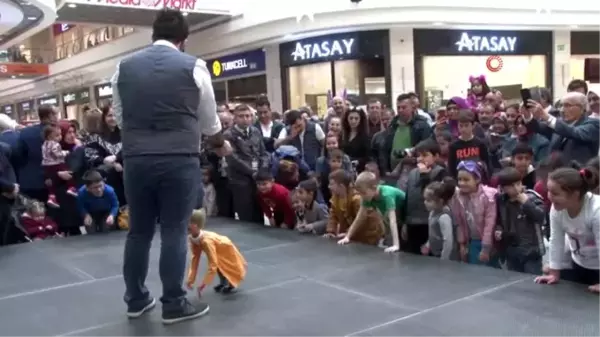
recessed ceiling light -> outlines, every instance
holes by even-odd
[[[14,75],[12,75],[11,78],[14,79],[17,77]]]
[[[183,16],[188,16],[188,12],[183,12]]]
[[[76,8],[77,6],[77,5],[73,3],[69,3],[68,6],[70,8]]]
[[[29,17],[27,17],[27,19],[33,21],[33,20],[37,20],[37,17],[31,16]]]
[[[574,29],[578,29],[580,27],[577,25],[570,25],[570,28]]]
[[[441,26],[445,24],[442,22],[433,22],[432,25],[437,26]]]

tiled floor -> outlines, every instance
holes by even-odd
[[[0,249],[0,335],[76,335],[103,336],[126,335],[187,335],[324,336],[475,335],[600,335],[598,296],[587,293],[585,287],[566,283],[555,286],[534,285],[532,276],[408,255],[387,255],[379,249],[357,245],[340,247],[325,239],[299,235],[289,231],[258,227],[231,221],[212,220],[210,229],[228,236],[240,247],[249,262],[248,276],[239,293],[225,297],[208,289],[202,299],[212,305],[210,314],[198,320],[165,327],[160,323],[160,306],[150,314],[138,320],[129,321],[125,316],[122,298],[124,288],[121,273],[124,233],[46,241]],[[149,287],[156,297],[160,296],[157,265],[159,241],[155,240],[152,253]]]

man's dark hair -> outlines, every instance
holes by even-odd
[[[470,110],[460,110],[458,116],[458,122],[463,123],[474,123],[475,121],[475,117],[474,113]]]
[[[417,98],[418,100],[419,96],[415,93],[413,92],[409,92],[407,95],[411,98]]]
[[[396,101],[398,102],[411,99],[414,98],[408,93],[404,93],[406,94],[401,94],[398,96],[397,97]]]
[[[101,174],[96,170],[89,170],[83,174],[83,180],[86,186],[89,186],[103,181],[104,180]]]
[[[527,154],[533,157],[534,156],[534,152],[530,145],[529,144],[525,142],[518,142],[515,146],[515,148],[513,149],[511,154],[513,157],[520,154]]]
[[[42,121],[47,121],[54,113],[54,107],[51,105],[45,104],[38,107],[38,116],[41,122]]]
[[[417,154],[423,154],[430,153],[433,155],[439,155],[441,151],[439,144],[432,138],[428,138],[420,142],[414,147],[413,152]]]
[[[262,169],[255,173],[254,175],[254,179],[257,183],[262,182],[270,181],[274,180],[274,178],[271,172],[267,169]]]
[[[501,171],[496,174],[496,176],[499,186],[509,186],[518,182],[522,180],[522,176],[521,175],[517,169],[513,167],[508,167],[501,170]]]
[[[189,32],[189,27],[187,22],[181,11],[177,9],[164,8],[157,12],[153,26],[152,41],[161,40],[165,40],[176,44],[184,42],[188,38]]]
[[[578,89],[584,89],[584,93],[587,94],[588,92],[588,87],[587,83],[583,80],[579,79],[574,79],[568,84],[567,91],[570,92],[575,91]]]
[[[289,110],[285,115],[285,124],[288,125],[292,125],[298,120],[302,118],[302,112],[298,110]]]
[[[381,103],[381,100],[377,98],[372,98],[370,99],[369,99],[367,103],[367,107],[368,107],[374,104]]]
[[[256,107],[260,107],[265,106],[268,108],[270,108],[270,104],[269,100],[267,96],[262,95],[258,97],[256,101]]]
[[[248,105],[244,104],[238,104],[234,109],[234,114],[238,112],[245,111],[250,111],[250,107]]]

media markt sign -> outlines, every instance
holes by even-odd
[[[120,7],[136,8],[149,9],[156,9],[169,8],[178,9],[182,11],[200,11],[200,8],[196,8],[200,6],[200,0],[97,0],[97,4],[101,5],[105,4],[109,6]]]
[[[468,52],[491,53],[512,53],[516,52],[517,36],[488,36],[470,35],[466,32],[463,32],[459,41],[455,43],[459,52]]]

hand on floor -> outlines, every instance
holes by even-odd
[[[392,253],[397,252],[399,251],[399,247],[398,245],[395,245],[391,246],[385,249],[384,252],[388,253]]]
[[[337,237],[332,233],[327,233],[322,236],[325,238],[331,239]]]
[[[594,284],[596,285],[592,285],[588,287],[588,290],[594,293],[600,293],[600,284]]]
[[[346,236],[343,237],[343,238],[338,241],[338,245],[345,245],[350,243],[350,239]]]
[[[558,283],[559,279],[555,275],[551,274],[549,274],[547,275],[539,276],[535,278],[535,282],[539,284],[549,284],[549,285]]]

